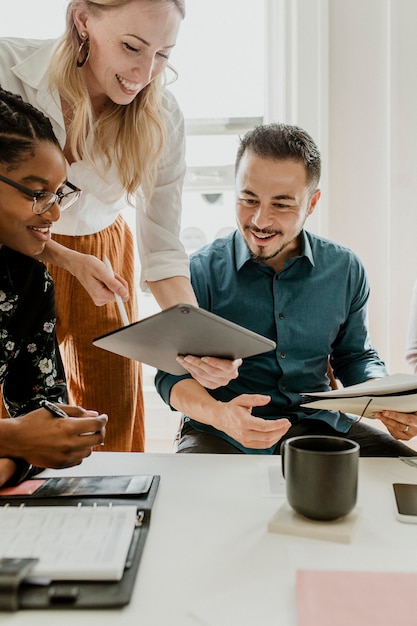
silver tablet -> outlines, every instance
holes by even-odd
[[[184,368],[175,360],[178,355],[210,356],[229,359],[244,358],[272,350],[276,348],[275,342],[208,311],[188,304],[180,304],[126,326],[92,340],[94,345],[114,353],[155,367],[172,374],[180,375],[185,373]]]

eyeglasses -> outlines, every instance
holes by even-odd
[[[11,180],[0,175],[0,181],[5,183],[15,188],[33,199],[32,210],[35,213],[39,215],[47,211],[56,203],[59,205],[62,210],[66,209],[74,203],[81,195],[82,191],[68,181],[64,184],[72,191],[65,192],[67,193],[59,192],[55,193],[47,191],[34,191]]]

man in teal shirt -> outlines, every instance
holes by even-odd
[[[161,371],[156,374],[156,386],[163,399],[183,415],[178,452],[212,452],[278,454],[283,438],[304,434],[325,434],[347,436],[361,443],[361,455],[378,456],[415,455],[414,451],[397,440],[417,434],[417,418],[415,431],[404,435],[404,422],[380,416],[394,436],[357,422],[356,417],[333,411],[313,410],[301,406],[301,393],[329,390],[328,358],[336,377],[346,386],[387,375],[386,368],[371,343],[368,328],[367,308],[369,288],[364,268],[355,254],[345,247],[307,232],[304,228],[305,221],[313,212],[320,197],[319,183],[321,167],[320,152],[310,136],[300,128],[283,124],[272,124],[249,131],[241,141],[236,160],[237,231],[204,247],[191,256],[191,280],[200,306],[275,341],[276,350],[245,359],[240,367],[238,377],[224,387],[206,389],[188,375],[174,376]],[[186,356],[187,368],[204,369],[204,359]]]

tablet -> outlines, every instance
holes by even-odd
[[[187,371],[176,360],[177,355],[211,356],[233,360],[239,358],[244,358],[272,350],[276,348],[275,342],[203,309],[187,304],[180,304],[94,339],[93,344],[116,354],[150,365],[172,374],[181,375]]]

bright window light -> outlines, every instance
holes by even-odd
[[[179,101],[186,118],[203,118],[258,117],[264,114],[265,21],[265,3],[261,0],[189,0],[186,4],[186,17],[182,24],[176,46],[172,53],[171,60],[179,75],[179,80],[170,87]]]
[[[12,0],[7,6],[6,10],[3,6],[0,22],[0,37],[22,37],[36,39],[42,39],[55,38],[60,36],[64,30],[65,24],[65,11],[68,0],[42,0],[39,2],[32,0]]]
[[[172,63],[179,73],[179,80],[170,87],[179,101],[186,119],[220,119],[256,117],[264,116],[264,60],[265,48],[264,41],[265,3],[261,0],[189,0],[186,4],[186,17],[181,26],[179,37],[171,58]],[[67,0],[43,0],[39,3],[32,0],[13,0],[2,14],[0,22],[0,36],[20,37],[45,39],[59,37],[64,30]]]

